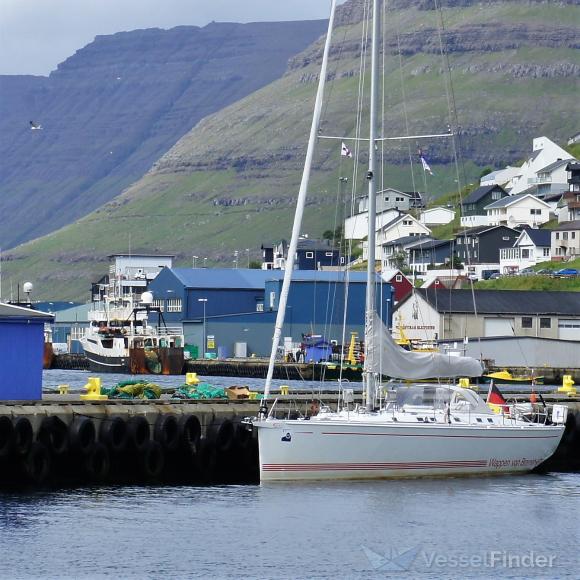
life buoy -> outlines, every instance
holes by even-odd
[[[114,416],[109,418],[102,423],[99,432],[99,440],[104,444],[114,453],[120,453],[124,451],[128,442],[128,429],[127,424],[123,418],[118,416]]]
[[[155,424],[154,431],[154,439],[160,443],[166,451],[174,451],[179,446],[180,438],[180,433],[178,421],[174,415],[166,414],[168,415],[159,415]]]
[[[93,421],[87,417],[75,416],[69,428],[69,438],[71,450],[86,456],[91,450],[96,440],[96,430]]]

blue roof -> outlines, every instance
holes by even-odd
[[[263,289],[267,281],[276,280],[282,280],[284,276],[284,271],[278,270],[237,269],[233,268],[223,269],[210,269],[200,268],[196,269],[186,268],[175,268],[170,270],[181,283],[188,288],[224,288],[247,289]],[[292,276],[292,281],[344,282],[346,275],[345,271],[295,270]],[[366,272],[349,272],[349,281],[353,283],[366,282]]]
[[[535,245],[539,247],[547,247],[551,246],[551,230],[541,229],[526,229],[521,233],[526,233],[530,238]]]

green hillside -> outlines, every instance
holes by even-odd
[[[105,271],[106,255],[119,251],[176,253],[178,263],[190,264],[192,255],[208,259],[208,265],[232,266],[234,252],[250,248],[250,258],[258,258],[261,243],[289,237],[308,134],[322,46],[321,40],[291,60],[286,74],[275,82],[202,121],[153,166],[149,173],[118,197],[76,223],[10,251],[3,266],[5,295],[8,281],[33,280],[41,297],[86,298],[91,280]],[[533,136],[545,135],[562,143],[569,136],[571,119],[577,110],[577,82],[580,60],[575,41],[580,11],[577,5],[518,2],[461,2],[443,11],[460,135],[458,146],[462,154],[457,173],[450,139],[428,142],[424,147],[435,176],[425,176],[417,162],[416,143],[406,146],[389,144],[384,151],[384,184],[405,190],[420,189],[430,198],[458,189],[476,182],[483,167],[499,167],[522,160],[530,153]],[[438,53],[437,12],[417,8],[421,2],[395,2],[385,30],[385,117],[383,131],[386,136],[445,131],[449,118],[442,58]],[[362,26],[356,19],[358,2],[344,4],[333,52],[321,133],[354,136],[360,63],[358,57]],[[355,161],[339,158],[340,142],[320,141],[303,232],[318,237],[342,218],[350,201],[346,193],[364,194],[365,152],[358,155],[359,180],[351,178]],[[349,176],[348,191],[338,195],[338,176]],[[401,69],[397,46],[397,32],[401,49]]]

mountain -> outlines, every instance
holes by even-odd
[[[387,136],[446,132],[448,123],[459,126],[457,167],[451,139],[421,142],[435,176],[426,176],[417,163],[416,141],[385,143],[384,184],[409,191],[416,188],[435,195],[477,180],[483,167],[517,163],[529,155],[533,137],[544,135],[562,143],[576,129],[572,124],[577,115],[577,80],[580,68],[577,34],[578,1],[557,2],[460,0],[443,2],[443,13],[428,8],[435,4],[426,0],[391,0],[385,30],[385,119],[382,131]],[[32,279],[37,288],[50,287],[50,295],[69,299],[85,292],[89,281],[105,270],[106,254],[129,251],[175,253],[179,264],[190,264],[192,255],[208,259],[208,264],[232,265],[235,250],[258,257],[261,242],[289,237],[307,139],[323,43],[321,38],[291,59],[284,76],[212,115],[207,116],[153,164],[149,172],[114,199],[72,225],[13,250],[6,257],[3,274],[15,280]],[[330,79],[320,132],[351,136],[356,134],[356,109],[361,65],[358,55],[362,39],[363,0],[350,0],[341,7],[329,72]],[[351,188],[357,196],[365,192],[365,153],[358,154],[358,176],[353,174],[354,161],[339,158],[340,141],[321,141],[315,159],[312,186],[303,231],[313,236],[334,227],[349,210]],[[341,192],[338,176],[349,176],[348,186]],[[451,70],[451,88],[446,81],[447,59]],[[439,36],[446,47],[446,56],[439,53]],[[369,86],[363,83],[364,98]]]
[[[6,248],[47,233],[72,222],[111,200],[150,168],[152,163],[200,120],[277,79],[284,73],[289,59],[321,35],[327,25],[322,21],[242,24],[213,23],[203,27],[183,26],[169,30],[151,29],[101,36],[61,64],[49,77],[19,76],[0,76],[0,213],[11,217],[0,229],[0,247]],[[43,130],[30,130],[30,120],[42,124]]]

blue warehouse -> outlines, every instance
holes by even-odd
[[[216,351],[221,357],[240,356],[238,348],[241,344],[248,355],[269,356],[284,272],[279,270],[228,269],[192,269],[164,268],[148,287],[153,294],[154,304],[162,309],[166,325],[183,325],[186,343],[201,348],[206,337],[206,351]],[[366,288],[366,273],[338,271],[297,271],[293,273],[282,337],[287,341],[300,342],[304,333],[319,334],[326,339],[342,343],[346,301],[346,341],[350,336],[350,332],[357,332],[362,339],[364,332],[364,311]],[[377,308],[386,324],[391,323],[392,287],[377,278]]]
[[[2,364],[0,368],[0,400],[40,400],[42,396],[42,377],[44,342],[44,324],[53,322],[53,315],[18,306],[0,303],[0,351],[2,355]]]

